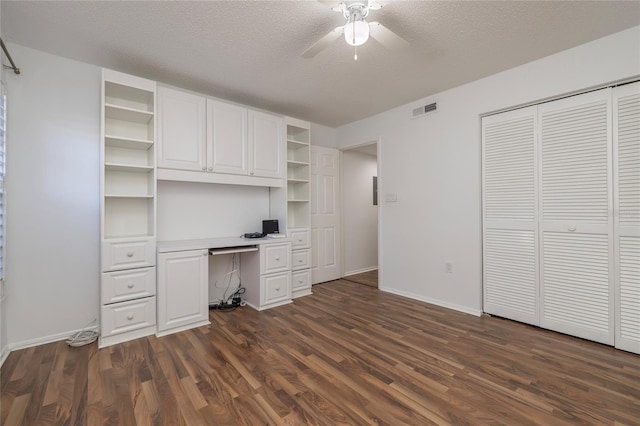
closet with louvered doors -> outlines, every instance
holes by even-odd
[[[509,318],[640,353],[640,143],[640,85],[636,83],[613,88],[608,88],[482,118],[483,157],[483,228],[484,310],[488,313]]]

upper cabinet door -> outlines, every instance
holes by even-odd
[[[250,174],[254,176],[273,178],[283,178],[283,165],[284,161],[283,156],[283,118],[264,113],[250,110],[248,115],[249,119],[249,132],[250,162],[251,166],[250,170]]]
[[[195,170],[199,171],[206,170],[206,101],[203,97],[163,87],[158,87],[157,95],[158,117],[158,151],[157,166],[167,168],[186,170]]]
[[[234,105],[207,99],[207,112],[208,170],[212,172],[245,175],[249,175],[248,149],[247,126],[247,109]]]

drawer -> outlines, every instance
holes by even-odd
[[[311,267],[311,249],[303,249],[301,250],[297,250],[293,251],[292,256],[292,270],[307,269]]]
[[[260,245],[260,274],[265,274],[286,271],[291,269],[291,243],[279,243],[277,244],[264,244]]]
[[[102,268],[103,272],[144,267],[155,266],[156,248],[155,239],[140,239],[136,240],[109,240],[103,241],[102,248]]]
[[[262,297],[261,305],[274,303],[291,299],[291,272],[286,272],[284,273],[274,274],[261,277],[261,299]]]
[[[156,325],[156,297],[150,297],[148,298],[102,306],[101,313],[101,317],[102,337],[106,337]]]
[[[152,296],[156,294],[156,267],[138,269],[103,273],[101,285],[101,298],[102,304],[107,304],[142,298]]]
[[[292,292],[305,289],[311,289],[311,271],[307,269],[302,271],[292,272]]]
[[[292,249],[306,248],[310,248],[310,230],[305,229],[303,230],[295,230],[289,231],[289,235],[292,240]]]

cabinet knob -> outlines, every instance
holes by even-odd
[[[569,226],[568,229],[571,233],[572,232],[576,231],[576,227],[574,226]]]
[[[135,284],[134,286],[134,283],[130,282],[127,286],[129,289],[134,288]]]
[[[127,254],[127,258],[128,256],[129,258],[133,257],[134,253],[132,252],[127,252],[126,256]]]
[[[302,278],[301,280],[300,278],[298,282],[300,283],[298,284],[300,284],[304,283],[303,282]]]
[[[280,287],[276,287],[275,289],[276,291],[280,291]]]
[[[214,168],[210,167],[209,166],[208,171],[212,171],[213,169]]]
[[[254,175],[254,172],[252,171],[251,170],[250,175]]]
[[[206,171],[206,166],[202,166],[202,170],[205,171]]]
[[[127,317],[128,320],[132,320],[134,318],[134,314],[128,314]]]
[[[304,240],[301,238],[299,238],[298,241],[301,242]]]
[[[303,259],[299,259],[299,261],[298,259],[299,263],[303,263]]]
[[[275,258],[276,261],[279,261],[280,259],[279,255],[278,257],[277,255]]]

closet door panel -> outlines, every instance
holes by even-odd
[[[615,347],[640,354],[640,82],[617,87],[613,90],[614,150],[614,166],[615,246],[618,254],[616,258],[616,332]]]
[[[532,324],[538,324],[538,266],[537,255],[536,154],[536,106],[482,118],[483,172],[483,310],[488,313]]]
[[[550,329],[613,345],[614,335],[613,250],[612,191],[610,89],[598,91],[539,105],[539,173],[541,265],[541,325]]]

